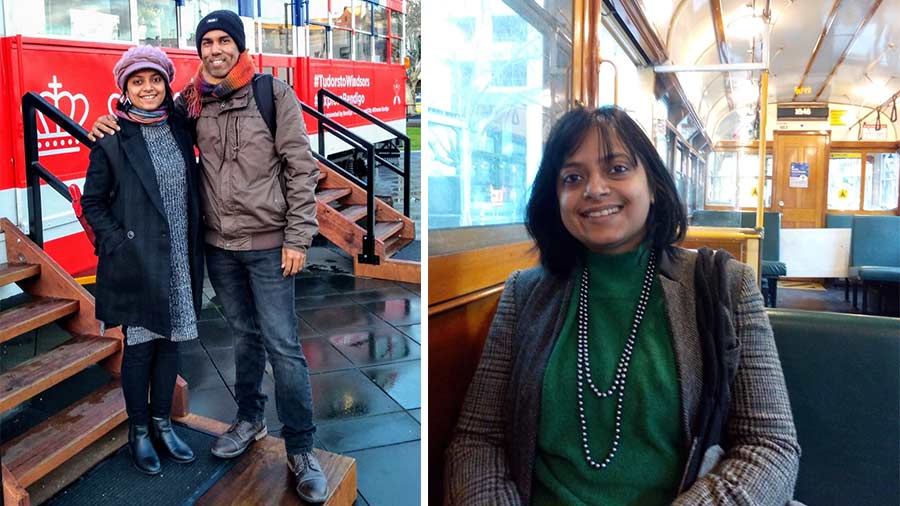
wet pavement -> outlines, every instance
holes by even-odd
[[[419,285],[356,277],[347,273],[349,259],[333,249],[315,248],[310,255],[310,266],[296,278],[296,305],[301,343],[310,368],[315,420],[317,424],[316,446],[357,459],[359,498],[356,505],[397,506],[420,504],[420,373],[420,304]],[[204,306],[199,327],[200,338],[183,346],[182,375],[190,385],[190,406],[193,413],[230,423],[237,409],[234,397],[234,359],[233,338],[219,309],[218,299],[207,281],[204,290]],[[266,406],[266,418],[270,434],[279,435],[281,428],[274,400],[274,385],[269,367],[264,378],[263,389],[269,399]]]
[[[317,424],[316,446],[357,459],[358,505],[395,506],[420,505],[420,373],[420,286],[351,276],[352,259],[332,247],[317,247],[310,249],[307,268],[296,278],[296,306],[299,337],[310,368],[315,420]],[[190,409],[195,414],[230,423],[238,410],[234,397],[235,370],[233,338],[219,307],[218,300],[207,279],[204,286],[203,305],[198,328],[200,338],[182,344],[181,374],[189,384]],[[3,440],[8,440],[107,382],[108,374],[94,366],[1,416]],[[54,324],[0,345],[0,369],[6,370],[67,340],[69,336]],[[271,369],[267,368],[262,387],[268,398],[265,414],[270,434],[278,436],[282,427],[277,415]],[[0,301],[3,307],[21,303],[22,296]]]

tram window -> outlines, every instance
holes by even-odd
[[[138,39],[141,44],[168,47],[178,47],[177,25],[175,4],[169,0],[144,0],[137,3],[138,21]]]
[[[737,152],[720,152],[713,155],[709,171],[706,204],[709,205],[727,205],[732,206],[735,204],[734,195],[734,190],[737,186]]]
[[[521,65],[507,65],[506,62],[495,62],[492,66],[492,77],[491,84],[498,87],[521,87],[526,85],[527,81],[527,75],[528,67]]]
[[[564,33],[572,29],[559,25],[537,27],[527,21],[539,6],[501,0],[464,0],[460,2],[427,2],[422,6],[430,11],[429,19],[436,20],[435,32],[448,34],[428,51],[435,65],[435,90],[429,89],[429,110],[433,111],[429,124],[429,139],[423,150],[423,166],[429,166],[429,185],[440,198],[429,199],[429,229],[522,223],[529,189],[539,165],[544,139],[550,126],[561,112],[553,97],[564,96],[569,87],[569,82],[556,76],[566,76],[570,60],[552,58],[559,51],[571,54],[570,39],[556,36],[557,30]],[[556,18],[546,13],[538,18],[553,23]],[[445,124],[438,135],[432,125]],[[392,18],[391,33],[396,33]],[[439,174],[433,167],[442,167]]]
[[[355,33],[354,35],[356,42],[356,54],[355,59],[359,61],[372,61],[372,36],[364,33]]]
[[[333,25],[336,27],[345,28],[352,28],[352,21],[351,0],[331,0],[331,17],[333,21]]]
[[[354,28],[357,32],[372,33],[372,4],[364,1],[357,1],[354,10]]]
[[[497,42],[515,42],[525,38],[528,26],[524,19],[517,16],[495,16],[492,21],[493,40]]]
[[[78,0],[46,0],[23,2],[7,2],[6,6],[10,9],[11,25],[19,28],[24,35],[46,35],[69,36],[85,40],[112,41],[132,41],[131,23],[132,17],[131,4],[129,0],[82,1]]]
[[[323,26],[313,25],[308,25],[309,43],[309,57],[315,58],[326,59],[328,58],[328,30]]]
[[[181,12],[181,30],[182,36],[181,43],[181,47],[192,49],[196,48],[195,41],[195,34],[196,26],[205,15],[216,10],[227,9],[238,13],[238,0],[184,0],[184,5]],[[248,40],[248,48],[250,45],[250,40]],[[251,34],[247,34],[249,39]]]
[[[402,15],[399,11],[390,10],[391,22],[391,35],[396,36],[403,36],[403,26]]]
[[[388,35],[388,17],[387,10],[384,6],[376,5],[374,7],[374,32],[378,35],[384,36]]]
[[[259,8],[259,15],[256,24],[261,34],[260,48],[262,53],[281,54],[293,54],[293,33],[292,12],[289,5],[280,0],[260,0],[258,4]]]
[[[862,176],[862,168],[861,161],[863,156],[859,153],[832,153],[829,160],[828,177],[828,189],[827,206],[829,210],[850,211],[859,211]]]
[[[375,37],[375,47],[373,61],[378,62],[387,62],[388,56],[388,45],[389,39],[382,37]]]
[[[351,32],[348,30],[338,29],[334,29],[332,33],[333,41],[333,59],[351,59]]]
[[[306,5],[308,20],[311,24],[328,25],[329,23],[329,14],[327,2],[321,1],[312,1],[305,4]]]
[[[261,49],[263,53],[278,54],[293,54],[293,26],[276,23],[257,23],[261,30],[262,39],[261,40]]]
[[[900,156],[896,153],[871,153],[867,155],[866,168],[864,210],[869,211],[880,211],[897,209],[898,203],[898,172],[900,172]]]
[[[391,49],[391,63],[397,64],[401,63],[401,39],[392,38],[390,39]]]

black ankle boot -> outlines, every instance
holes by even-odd
[[[144,474],[153,475],[159,474],[161,470],[161,464],[158,456],[149,437],[148,425],[141,425],[131,424],[129,428],[129,449],[134,464],[137,469]]]
[[[189,446],[182,440],[177,435],[173,429],[171,422],[169,418],[163,418],[151,417],[152,439],[164,448],[171,459],[179,463],[188,463],[195,460],[195,455]]]

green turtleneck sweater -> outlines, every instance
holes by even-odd
[[[626,382],[622,418],[622,434],[617,454],[605,469],[595,470],[588,465],[582,449],[582,432],[578,417],[576,372],[577,312],[581,274],[573,290],[562,329],[544,373],[532,505],[668,505],[675,498],[685,459],[681,434],[679,384],[663,295],[658,279],[654,279],[649,303],[639,331]],[[589,356],[594,383],[602,392],[609,388],[632,323],[650,252],[643,245],[635,251],[613,255],[588,254],[589,282]],[[615,425],[616,394],[600,400],[584,382],[584,398],[589,446],[593,460],[602,463],[611,447]]]

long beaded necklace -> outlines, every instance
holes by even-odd
[[[641,290],[629,335],[617,363],[616,372],[610,387],[602,392],[592,380],[588,346],[588,306],[589,272],[587,265],[583,270],[579,292],[577,340],[577,402],[584,456],[588,464],[595,469],[605,469],[617,454],[621,433],[622,409],[628,372],[640,325],[648,303],[656,270],[655,252],[651,250]],[[593,394],[602,399],[616,395],[615,430],[611,447],[604,459],[599,463],[592,457],[588,441],[588,431],[584,406],[584,385],[585,379]]]

